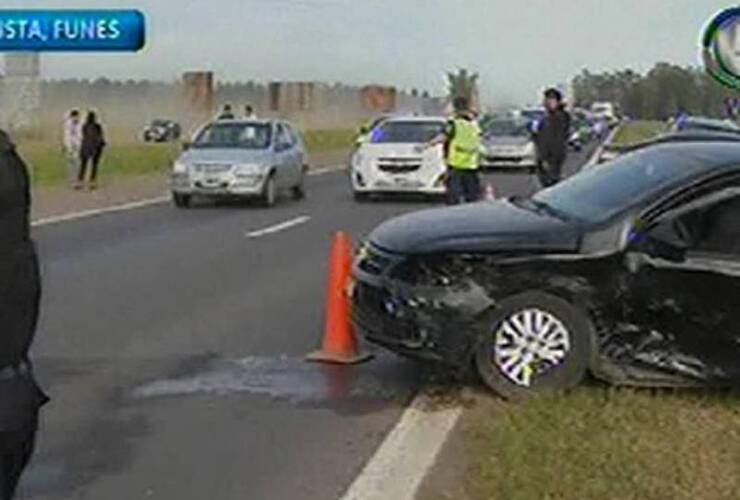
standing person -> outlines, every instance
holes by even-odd
[[[235,117],[230,104],[226,103],[227,104],[224,104],[222,109],[217,118],[219,120],[234,119]]]
[[[80,156],[81,143],[82,139],[81,135],[80,118],[79,109],[71,109],[64,121],[63,128],[63,151],[66,157],[67,177],[68,181],[73,184],[76,177],[78,164]]]
[[[245,119],[249,120],[253,120],[257,119],[257,116],[253,108],[249,103],[245,107]]]
[[[460,96],[453,99],[454,115],[448,122],[443,133],[429,142],[426,147],[443,144],[445,160],[447,165],[447,181],[448,203],[452,204],[474,202],[480,199],[481,189],[479,175],[479,152],[481,144],[481,131],[478,125],[474,112],[469,109],[469,103],[467,98]]]
[[[542,187],[548,187],[560,182],[562,174],[562,168],[567,156],[567,145],[571,122],[570,114],[563,108],[562,95],[555,87],[545,90],[544,97],[544,105],[546,109],[546,114],[539,127],[536,137],[536,141],[538,156],[538,163],[537,174]]]
[[[0,232],[3,236],[0,240],[0,500],[12,500],[18,481],[33,452],[37,428],[39,408],[49,400],[36,383],[28,354],[35,332],[39,309],[40,289],[39,267],[35,248],[29,233],[29,211],[30,207],[29,182],[26,167],[6,134],[0,130]]]
[[[85,181],[88,164],[91,166],[88,186],[91,191],[97,188],[97,175],[98,167],[104,148],[106,144],[102,125],[98,121],[95,112],[89,111],[82,129],[82,140],[80,152],[80,166],[77,180],[76,189],[80,189]]]

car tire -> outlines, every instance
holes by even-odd
[[[567,301],[554,295],[538,291],[530,291],[503,300],[493,314],[489,315],[483,328],[484,334],[475,351],[475,366],[483,382],[491,389],[506,399],[522,399],[544,393],[569,390],[581,383],[588,369],[593,351],[594,328],[587,315]],[[533,363],[522,362],[527,358],[532,359]],[[527,331],[527,320],[531,327]],[[533,326],[539,322],[540,328]],[[544,329],[541,325],[550,325]]]
[[[172,193],[173,202],[177,208],[189,208],[191,201],[191,194],[176,193]]]
[[[305,186],[305,174],[302,173],[299,183],[291,189],[292,195],[295,200],[300,200],[304,199],[306,195]]]
[[[268,208],[274,206],[276,202],[277,196],[277,188],[274,175],[270,174],[266,180],[261,197],[261,201],[263,206]]]

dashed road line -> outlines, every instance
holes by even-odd
[[[303,224],[309,221],[312,217],[305,215],[303,215],[268,227],[245,233],[246,238],[256,238],[275,233]]]

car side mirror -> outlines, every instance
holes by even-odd
[[[182,144],[182,150],[185,151],[186,151],[192,148],[192,142],[190,141],[183,141]]]
[[[359,128],[359,133],[364,135],[369,133],[370,131],[369,127],[364,125]]]

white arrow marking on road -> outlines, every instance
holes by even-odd
[[[286,229],[305,223],[311,219],[311,216],[303,215],[272,226],[246,233],[245,236],[248,238],[255,238],[279,232]]]

